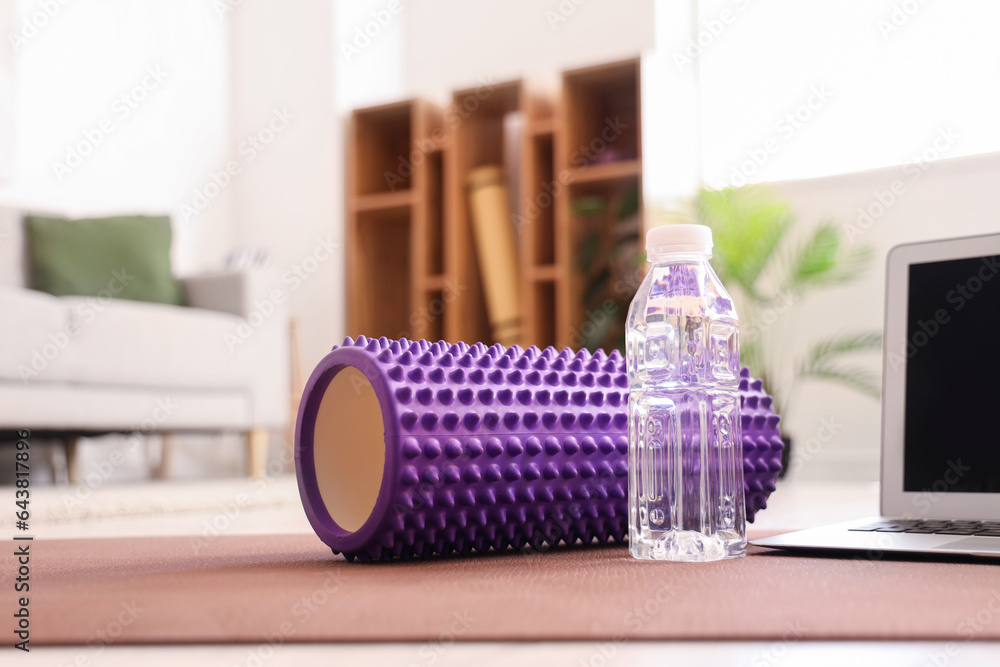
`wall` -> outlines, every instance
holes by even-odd
[[[5,40],[0,46],[0,188],[10,175],[13,164],[14,147],[16,143],[14,121],[15,108],[14,85],[14,49],[9,40]],[[0,4],[0,35],[9,35],[15,24],[16,17],[15,3],[5,2]]]
[[[406,22],[404,13],[415,5],[383,0],[333,0],[333,30],[335,41],[332,54],[334,66],[334,107],[338,112],[341,124],[346,123],[352,109],[387,102],[397,101],[405,96],[404,71],[406,56],[404,51]]]
[[[430,3],[407,3],[402,14],[405,18],[405,82],[408,93],[444,101],[451,89],[478,85],[483,76],[499,82],[528,74],[539,79],[542,84],[555,85],[560,70],[639,55],[653,44],[653,0],[639,0],[626,3],[577,0],[490,0],[476,2],[446,0]]]
[[[948,158],[1000,150],[1000,39],[1000,5],[992,0],[968,0],[960,3],[889,0],[850,0],[821,4],[789,0],[698,0],[698,20],[696,47],[682,51],[694,59],[691,65],[679,60],[678,67],[699,67],[704,181],[713,186],[831,175],[906,163],[945,124],[953,127],[957,135],[947,154]]]
[[[244,3],[228,14],[231,108],[228,156],[242,167],[232,184],[235,239],[237,247],[261,248],[269,254],[269,265],[282,275],[280,287],[289,299],[291,314],[299,321],[303,369],[307,374],[343,333],[342,170],[342,129],[332,107],[334,78],[332,4],[325,2],[309,3],[309,12],[291,11],[282,3]]]
[[[6,0],[0,4],[0,106],[10,110],[12,122],[0,116],[0,205],[77,216],[124,212],[173,213],[174,221],[173,261],[176,273],[189,274],[220,268],[236,237],[229,190],[200,202],[198,198],[226,156],[230,118],[228,83],[227,25],[217,3],[189,0],[164,3],[154,0],[83,0],[41,3],[36,0]],[[176,476],[240,471],[243,451],[236,440],[219,448],[217,436],[183,442],[173,468]],[[128,446],[112,436],[89,441],[80,451],[80,470],[87,470]],[[115,478],[148,478],[148,460],[129,455],[127,463],[115,469]],[[156,460],[156,445],[149,448],[151,462]]]
[[[779,182],[773,185],[791,201],[802,223],[810,224],[825,218],[835,220],[855,243],[871,243],[877,252],[873,270],[858,284],[829,290],[794,308],[787,325],[768,333],[772,351],[783,351],[787,369],[812,340],[846,330],[882,327],[884,298],[884,269],[886,252],[899,243],[1000,232],[1000,205],[994,192],[1000,181],[1000,153],[987,154],[815,179]],[[827,383],[809,382],[800,385],[786,426],[799,443],[801,453],[811,450],[800,465],[802,477],[878,478],[881,410],[876,402]],[[869,356],[873,370],[879,370],[878,354]],[[904,189],[900,195],[892,194],[893,182]]]
[[[175,212],[192,198],[222,154],[227,128],[226,41],[225,24],[210,3],[186,0],[166,4],[150,0],[109,0],[102,2],[45,3],[22,0],[4,3],[5,11],[16,10],[10,32],[3,31],[3,45],[14,62],[16,136],[11,179],[0,187],[0,203],[76,215],[124,211]],[[221,197],[188,224],[177,227],[174,260],[180,272],[192,272],[218,264],[231,232],[226,199]]]

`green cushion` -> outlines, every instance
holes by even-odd
[[[116,298],[178,305],[182,302],[181,287],[172,274],[170,258],[171,228],[169,216],[126,216],[75,220],[29,215],[25,220],[31,268],[32,288],[56,295],[109,296]]]

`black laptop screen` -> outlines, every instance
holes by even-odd
[[[904,492],[1000,493],[1000,256],[985,257],[910,265],[907,327]]]

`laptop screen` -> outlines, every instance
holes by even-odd
[[[904,464],[904,492],[1000,493],[1000,255],[916,264],[909,266]]]

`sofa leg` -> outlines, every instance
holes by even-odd
[[[80,438],[76,437],[71,437],[63,439],[63,446],[65,455],[68,483],[72,485],[77,482],[77,451]]]
[[[61,475],[66,469],[64,458],[58,455],[59,449],[56,445],[46,448],[46,457],[51,469],[51,480],[53,485],[57,485],[61,480]]]
[[[170,466],[175,439],[174,433],[163,433],[160,437],[160,457],[156,466],[152,469],[151,474],[154,479],[163,479],[167,477],[169,473]]]
[[[266,476],[269,436],[268,430],[264,428],[258,427],[247,432],[246,437],[248,472],[249,476],[253,479],[261,479]]]

